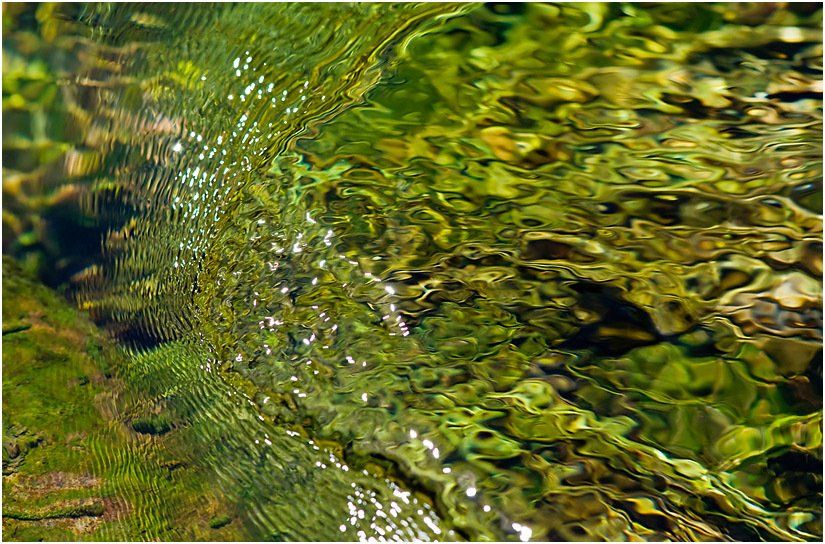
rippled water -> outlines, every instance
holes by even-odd
[[[26,198],[4,199],[4,250],[24,253],[25,245],[9,246],[5,211],[32,206],[33,194],[52,194],[43,229],[53,283],[68,280],[72,297],[134,353],[123,375],[142,392],[133,402],[160,407],[174,419],[189,459],[213,470],[222,490],[246,511],[245,522],[259,539],[277,539],[818,540],[822,533],[822,195],[822,14],[820,5],[599,4],[113,5],[42,7],[37,11],[38,50],[24,34],[4,42],[4,66],[36,56],[58,75],[46,85],[58,92],[45,121],[18,104],[46,93],[9,86],[4,72],[4,193],[10,179]]]

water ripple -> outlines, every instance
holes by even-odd
[[[83,211],[106,226],[101,256],[73,278],[77,301],[134,350],[131,381],[147,386],[189,430],[180,440],[218,475],[221,488],[248,511],[246,522],[265,538],[596,540],[817,540],[821,535],[822,150],[821,7],[751,4],[333,5],[325,9],[306,4],[193,6],[87,6],[65,32],[82,36],[65,98],[84,133],[64,164],[70,178],[83,180]]]

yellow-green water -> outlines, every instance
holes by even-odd
[[[4,246],[54,284],[65,284],[72,299],[132,351],[120,374],[133,389],[135,411],[148,406],[170,417],[183,456],[214,474],[216,486],[239,507],[250,533],[260,539],[819,540],[822,532],[822,208],[822,14],[820,5],[732,4],[378,4],[98,5],[4,9]]]

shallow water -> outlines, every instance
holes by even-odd
[[[211,469],[221,490],[240,506],[251,533],[260,539],[772,540],[818,540],[821,530],[822,18],[820,6],[567,4],[553,5],[105,5],[43,7],[14,14],[18,32],[4,36],[4,250],[41,267],[46,281],[67,285],[71,297],[131,350],[130,364],[119,372],[135,390],[129,402],[169,413],[188,461]],[[12,224],[5,211],[27,218]]]

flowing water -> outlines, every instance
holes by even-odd
[[[129,364],[119,372],[134,388],[133,407],[161,410],[172,419],[183,456],[213,472],[219,490],[237,504],[252,535],[259,539],[818,540],[822,534],[822,12],[819,4],[319,4],[165,5],[92,4],[9,8],[4,15],[4,251],[51,263],[40,270],[48,282],[65,284],[72,298],[130,350]],[[24,218],[36,204],[47,209],[38,220]]]

